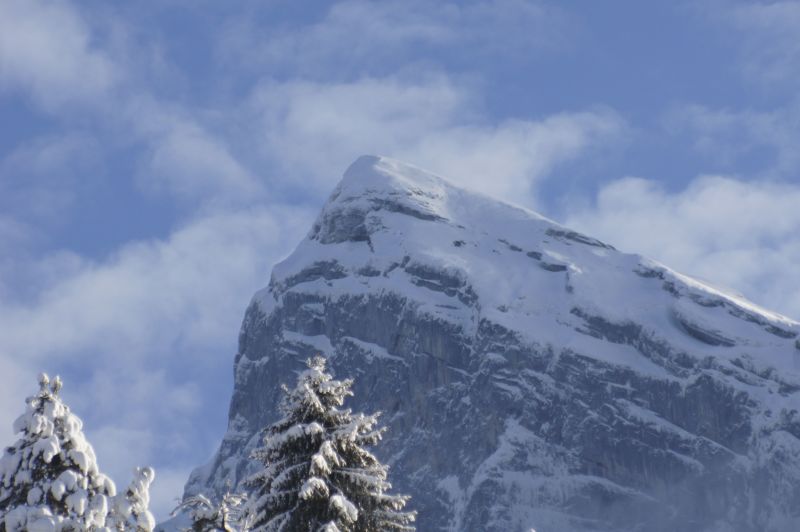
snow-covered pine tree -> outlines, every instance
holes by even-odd
[[[32,532],[77,531],[97,530],[105,526],[109,499],[115,495],[114,483],[99,471],[93,450],[83,434],[81,420],[71,412],[58,395],[61,388],[61,380],[57,377],[51,382],[46,373],[39,376],[39,393],[27,399],[27,411],[14,422],[14,430],[22,434],[17,442],[7,449],[0,461],[0,532],[28,531]]]
[[[118,531],[145,532],[152,532],[155,527],[155,518],[149,510],[149,488],[155,477],[155,471],[150,467],[138,467],[133,470],[134,477],[127,489],[112,499],[107,524],[110,529]]]
[[[378,444],[385,429],[376,427],[378,415],[353,414],[350,409],[341,409],[346,397],[351,395],[352,380],[336,381],[326,371],[326,360],[318,356],[307,361],[308,369],[302,372],[294,389],[283,388],[285,393],[281,408],[284,417],[266,429],[263,446],[254,451],[253,457],[264,465],[264,469],[248,479],[247,483],[253,491],[247,510],[254,531],[309,532],[351,532],[414,531],[415,512],[402,511],[410,497],[386,494],[391,487],[387,479],[388,468],[365,448]]]
[[[201,494],[187,498],[173,511],[172,516],[189,509],[192,522],[192,527],[183,531],[188,532],[234,532],[247,530],[248,526],[245,517],[242,512],[242,506],[247,500],[247,495],[226,493],[218,505],[213,504],[206,496]]]

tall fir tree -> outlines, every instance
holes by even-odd
[[[285,417],[266,429],[263,446],[254,451],[253,458],[261,462],[265,468],[247,480],[253,492],[247,510],[254,531],[309,532],[351,532],[414,531],[415,512],[403,511],[410,497],[387,494],[391,487],[387,479],[388,468],[366,449],[380,441],[385,428],[376,428],[378,415],[353,414],[350,409],[342,409],[345,398],[352,395],[352,380],[334,380],[326,370],[326,360],[318,356],[307,361],[307,369],[302,372],[294,389],[283,388],[285,396],[280,408]]]
[[[113,482],[99,471],[93,449],[83,434],[81,420],[73,414],[60,398],[61,380],[57,377],[51,382],[46,373],[39,377],[39,393],[27,399],[27,411],[14,422],[14,431],[21,434],[17,442],[6,449],[0,463],[0,532],[28,531],[33,532],[102,530],[105,526],[110,499],[116,494]]]

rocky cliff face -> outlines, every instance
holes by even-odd
[[[377,454],[391,466],[390,477],[398,491],[412,494],[420,531],[716,531],[800,531],[800,325],[636,255],[630,255],[529,212],[457,188],[421,170],[387,159],[364,156],[350,167],[308,235],[291,256],[275,268],[268,287],[254,295],[242,327],[228,431],[214,460],[191,475],[186,492],[224,492],[226,480],[236,486],[249,472],[248,452],[258,443],[258,430],[276,419],[281,383],[293,383],[305,359],[318,351],[329,357],[336,376],[355,378],[355,396],[348,405],[356,410],[381,411],[389,432]]]

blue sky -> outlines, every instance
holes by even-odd
[[[800,2],[470,1],[389,0],[230,2],[171,0],[133,2],[0,0],[0,376],[0,438],[11,442],[11,425],[41,369],[65,375],[64,395],[83,419],[102,466],[122,485],[135,464],[153,464],[158,470],[154,505],[163,517],[191,468],[207,460],[224,431],[238,327],[251,294],[268,282],[271,266],[296,246],[347,164],[365,152],[392,156],[433,170],[465,186],[528,207],[612,243],[739,292],[763,305],[800,319],[800,7]]]

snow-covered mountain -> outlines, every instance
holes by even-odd
[[[356,378],[351,408],[369,412],[380,410],[390,431],[376,453],[391,466],[390,477],[399,493],[411,493],[420,531],[708,531],[800,531],[800,324],[637,255],[628,254],[530,212],[458,188],[422,170],[390,159],[366,156],[356,161],[347,171],[306,238],[290,257],[275,267],[268,287],[254,295],[242,325],[228,431],[214,460],[191,475],[186,493],[223,493],[228,479],[236,486],[247,473],[249,450],[258,444],[258,430],[276,419],[281,383],[293,384],[306,358],[320,351],[329,357],[336,376]]]

